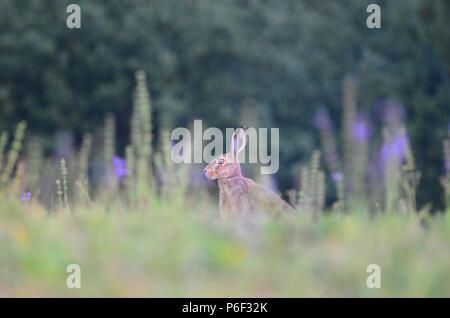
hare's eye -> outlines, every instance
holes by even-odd
[[[224,163],[224,159],[222,158],[218,160],[218,164],[223,164]]]

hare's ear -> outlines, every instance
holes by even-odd
[[[232,141],[231,148],[234,155],[238,155],[245,147],[247,142],[247,140],[245,132],[243,128],[237,128],[234,132],[232,137]]]

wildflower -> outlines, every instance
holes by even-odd
[[[117,156],[115,156],[113,161],[115,169],[116,176],[120,179],[121,179],[129,175],[129,172],[127,168],[126,160],[121,158]]]
[[[397,160],[401,160],[405,158],[406,157],[406,153],[409,142],[409,137],[406,135],[401,134],[397,133],[397,135],[389,142],[385,144],[383,144],[381,150],[382,156],[385,161]]]
[[[327,110],[323,108],[320,108],[315,115],[313,119],[314,126],[320,130],[321,131],[327,131],[332,132],[333,130],[333,125],[330,118],[329,114]]]
[[[353,136],[357,142],[362,143],[368,142],[367,141],[370,136],[370,134],[368,125],[367,121],[364,117],[360,116],[359,116],[354,123],[352,129]]]
[[[376,108],[377,108],[377,112],[381,119],[387,124],[392,127],[394,127],[404,122],[405,122],[406,113],[403,105],[395,101],[389,99],[387,100],[383,100],[378,102]]]
[[[314,117],[313,122],[316,128],[318,128],[320,132],[322,145],[324,149],[324,155],[325,161],[330,171],[340,171],[340,162],[334,137],[334,130],[335,128],[333,123],[326,108],[320,108],[317,112]]]
[[[335,182],[337,181],[341,181],[343,178],[343,173],[339,171],[338,172],[334,172],[331,174],[332,178]]]
[[[26,192],[24,193],[23,193],[21,197],[21,201],[25,202],[25,203],[29,202],[29,201],[31,197],[31,193],[30,192]]]
[[[270,186],[269,186],[272,191],[276,193],[279,189],[278,184],[278,179],[276,175],[275,174],[271,174],[273,175],[270,175]]]

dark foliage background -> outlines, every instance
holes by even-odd
[[[255,105],[261,127],[280,127],[280,183],[284,189],[292,186],[294,174],[298,174],[295,163],[307,160],[312,150],[319,147],[318,135],[313,123],[313,118],[319,107],[327,107],[340,133],[342,81],[347,74],[356,75],[359,83],[359,108],[369,113],[375,127],[381,126],[375,105],[386,98],[396,99],[404,105],[413,149],[422,177],[419,195],[419,205],[431,200],[436,208],[442,204],[442,194],[438,177],[443,174],[442,141],[447,134],[450,117],[450,30],[448,26],[450,5],[447,0],[373,1],[212,1],[208,0],[182,1],[168,0],[164,1],[78,0],[82,10],[82,29],[66,28],[66,7],[71,1],[53,1],[1,0],[0,5],[0,128],[12,131],[19,120],[24,119],[29,122],[29,133],[42,136],[50,150],[56,131],[73,131],[78,140],[83,132],[98,130],[107,111],[117,115],[119,146],[122,150],[127,141],[135,70],[146,69],[153,100],[155,126],[189,126],[193,119],[201,118],[209,125],[220,127],[236,127],[241,124],[240,109],[247,103]],[[370,30],[366,26],[366,6],[372,2],[380,3],[382,10],[382,28]]]

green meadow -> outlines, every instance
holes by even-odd
[[[295,216],[264,218],[257,215],[249,220],[219,217],[217,186],[211,181],[206,187],[191,183],[193,178],[191,165],[175,165],[170,159],[170,146],[168,130],[162,130],[156,143],[152,141],[151,106],[144,74],[139,72],[137,78],[131,128],[131,140],[122,159],[116,156],[114,115],[107,115],[102,134],[84,136],[81,146],[70,158],[43,155],[36,141],[27,144],[25,121],[19,124],[13,136],[1,134],[0,243],[0,297],[275,297],[450,297],[450,211],[431,211],[428,205],[417,207],[415,200],[419,174],[415,166],[411,149],[406,145],[403,159],[399,160],[395,153],[388,153],[380,196],[371,195],[370,186],[358,173],[365,170],[361,147],[356,143],[354,153],[361,155],[352,163],[346,171],[360,188],[349,191],[344,189],[342,175],[325,172],[320,151],[314,151],[310,161],[299,169],[300,185],[287,193],[288,200],[296,210]],[[369,288],[367,281],[372,272],[366,271],[371,263],[380,267],[380,288]],[[80,267],[80,288],[68,288],[67,281],[73,273],[66,270],[71,263]],[[330,203],[324,198],[331,183],[336,198]],[[449,175],[442,177],[442,184],[448,192]],[[95,166],[99,159],[103,164],[100,169]],[[447,139],[443,148],[449,149]],[[95,170],[101,169],[100,178]]]
[[[101,200],[85,205],[74,206],[71,216],[62,211],[50,213],[36,201],[26,205],[2,191],[1,195],[0,220],[0,296],[39,297],[422,297],[448,297],[450,293],[450,258],[448,244],[450,237],[450,212],[433,216],[401,215],[395,213],[371,214],[366,210],[356,210],[346,214],[324,213],[315,218],[301,211],[293,218],[284,218],[262,222],[249,227],[217,218],[217,206],[192,204],[186,200],[164,202],[154,197],[132,208],[119,199]],[[66,284],[68,264],[79,264],[81,271],[81,288],[69,289]],[[378,264],[381,269],[381,288],[368,289],[366,282],[368,275],[366,269],[369,264]]]

